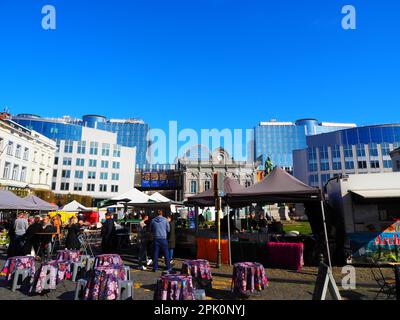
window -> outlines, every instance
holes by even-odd
[[[17,145],[16,148],[15,157],[17,158],[21,158],[21,145]]]
[[[85,173],[81,170],[77,170],[76,172],[75,170],[75,178],[78,179],[83,179],[83,173]]]
[[[333,170],[341,170],[342,168],[342,166],[341,162],[333,162],[332,165],[333,166]]]
[[[329,159],[328,151],[328,147],[326,146],[322,146],[322,148],[321,146],[319,150],[320,154],[320,159]]]
[[[120,162],[114,162],[113,160],[112,168],[115,169],[120,169]]]
[[[29,156],[29,148],[26,148],[24,149],[23,160],[28,160]]]
[[[93,155],[97,155],[98,153],[98,142],[90,142],[90,154]]]
[[[358,161],[358,169],[367,169],[367,162],[365,161]]]
[[[85,154],[86,152],[86,141],[78,141],[77,152],[79,154]]]
[[[318,170],[317,163],[309,163],[309,171],[312,172],[317,172]]]
[[[20,177],[20,181],[25,182],[26,182],[26,175],[27,169],[26,167],[22,167]]]
[[[312,186],[317,186],[319,185],[319,181],[318,176],[317,174],[312,174],[314,175],[310,175],[309,178],[309,185]]]
[[[96,179],[96,172],[92,171],[89,171],[88,174],[88,179]]]
[[[55,168],[53,171],[53,177],[57,177],[57,172],[58,172]]]
[[[56,190],[56,182],[52,182],[52,187],[51,185],[52,190]]]
[[[13,144],[14,146],[13,142],[9,141],[7,147],[7,155],[13,155]]]
[[[332,157],[334,159],[340,159],[341,156],[340,151],[340,147],[339,145],[335,145],[331,147]]]
[[[82,191],[82,183],[74,183],[74,189],[73,187],[74,191]]]
[[[329,162],[324,161],[326,162],[321,162],[320,165],[321,171],[329,171],[330,165],[329,167]]]
[[[372,156],[378,156],[378,152],[377,145],[376,143],[370,143],[369,146],[369,155]]]
[[[365,155],[365,148],[363,144],[358,144],[356,148],[357,150],[357,157],[365,157],[366,153]]]
[[[111,185],[111,192],[116,193],[118,192],[118,185]]]
[[[59,158],[57,157],[55,157],[54,160],[54,164],[57,165],[58,165]]]
[[[72,160],[71,158],[63,158],[63,165],[67,166],[71,166]]]
[[[82,158],[77,158],[76,161],[76,166],[84,166],[84,159]]]
[[[119,173],[112,173],[112,180],[117,181],[115,180],[119,180]]]
[[[100,172],[100,179],[103,180],[107,180],[108,178],[108,173],[106,172]]]
[[[377,160],[374,160],[370,161],[370,163],[371,169],[375,169],[380,168],[379,161]]]
[[[383,160],[384,169],[385,168],[392,168],[392,161],[390,160]]]
[[[107,185],[105,184],[100,184],[99,187],[99,191],[102,192],[107,192]]]
[[[102,160],[101,163],[101,168],[108,168],[109,162],[109,161]]]
[[[197,182],[195,181],[191,181],[190,184],[190,192],[192,193],[196,193],[197,191]]]
[[[14,180],[18,180],[19,167],[18,165],[14,165],[13,167],[12,178],[10,179]]]
[[[206,190],[210,189],[210,181],[205,181],[204,184],[204,190]]]
[[[390,154],[390,145],[387,143],[382,143],[381,146],[382,156],[389,156]]]
[[[87,184],[87,191],[89,191],[94,192],[95,190],[95,184]]]
[[[321,177],[321,182],[324,187],[325,185],[328,181],[330,178],[330,174],[322,174]]]
[[[73,151],[73,141],[71,140],[65,140],[64,151],[64,153],[72,153]]]
[[[345,145],[343,146],[344,150],[344,157],[347,158],[353,158],[353,154],[352,145]]]
[[[37,151],[34,151],[33,162],[37,162]]]
[[[113,157],[120,157],[121,147],[120,145],[114,145],[113,148]]]
[[[345,164],[345,168],[346,170],[350,170],[354,169],[354,162],[352,161],[346,161]]]
[[[103,143],[102,146],[102,156],[109,156],[110,154],[110,144],[106,143]]]
[[[62,178],[70,178],[70,172],[72,171],[68,170],[62,170]]]
[[[62,182],[61,185],[60,190],[65,191],[69,191],[69,183],[67,182]]]
[[[97,160],[93,159],[89,159],[89,167],[97,167]]]

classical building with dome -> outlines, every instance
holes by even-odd
[[[236,180],[242,185],[247,187],[257,182],[257,173],[258,167],[261,163],[257,162],[239,161],[234,160],[228,152],[222,147],[216,149],[211,152],[207,150],[204,146],[199,145],[190,148],[178,161],[178,167],[182,174],[183,199],[204,191],[212,187],[212,181],[213,173],[217,172],[221,172],[228,177]]]

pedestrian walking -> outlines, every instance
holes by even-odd
[[[158,216],[151,220],[150,229],[153,236],[154,244],[154,255],[153,270],[154,272],[158,270],[158,260],[160,251],[164,255],[166,262],[166,267],[168,272],[170,269],[170,262],[167,236],[170,231],[170,225],[167,219],[163,215],[163,211],[158,209]]]

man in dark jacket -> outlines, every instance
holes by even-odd
[[[23,250],[25,255],[29,255],[31,253],[32,249],[32,247],[37,255],[40,243],[40,237],[36,234],[43,232],[43,227],[41,223],[40,224],[41,219],[39,215],[34,217],[34,222],[29,226],[25,234],[25,241],[24,248]]]
[[[162,210],[158,210],[158,216],[151,221],[150,227],[150,231],[152,232],[154,243],[154,255],[153,272],[157,271],[158,265],[159,251],[161,250],[165,258],[166,262],[166,267],[169,272],[170,268],[170,259],[168,249],[168,244],[167,235],[170,230],[170,225],[167,219],[163,215]]]
[[[115,234],[115,228],[114,221],[112,217],[112,213],[107,211],[106,216],[106,221],[103,223],[101,231],[102,242],[101,244],[102,252],[105,253],[111,253],[113,249],[113,238]]]
[[[167,219],[170,225],[170,231],[168,234],[168,246],[169,252],[170,264],[174,263],[173,262],[173,255],[175,247],[176,240],[175,229],[175,223],[173,214],[169,214],[171,215],[168,215]]]

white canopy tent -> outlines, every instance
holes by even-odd
[[[135,188],[132,189],[122,194],[112,198],[109,200],[120,202],[142,203],[148,202],[150,200],[150,196],[149,196]]]
[[[69,212],[80,211],[89,211],[90,209],[84,206],[75,200],[74,200],[66,205],[60,210]]]
[[[171,199],[168,198],[157,192],[156,192],[150,196],[150,198],[152,201],[159,202],[171,202]]]

